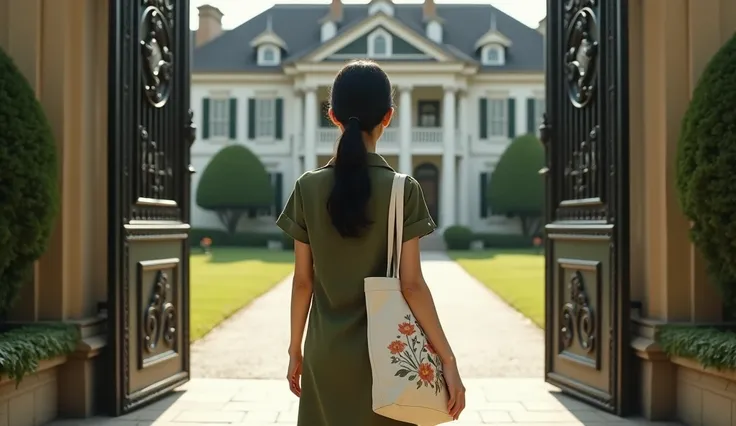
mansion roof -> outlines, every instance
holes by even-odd
[[[542,34],[489,5],[467,4],[441,4],[435,5],[442,24],[442,40],[439,44],[425,35],[425,23],[421,4],[395,4],[393,15],[388,15],[381,12],[372,15],[368,13],[369,5],[344,4],[342,21],[338,25],[335,36],[321,43],[321,25],[329,11],[329,4],[278,4],[209,42],[194,49],[193,73],[240,72],[279,73],[286,64],[303,61],[343,61],[351,55],[356,58],[369,56],[355,47],[359,40],[379,28],[393,36],[394,40],[412,54],[382,57],[379,62],[400,61],[456,61],[477,65],[480,72],[542,72],[544,67],[543,38]],[[282,50],[279,65],[267,66],[258,63],[257,44],[253,42],[262,38],[265,30],[289,48]],[[480,58],[482,50],[477,43],[493,43],[496,39],[504,40],[504,61],[497,65],[484,65]],[[488,37],[488,33],[496,33],[498,37]]]

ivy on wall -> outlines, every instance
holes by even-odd
[[[736,369],[736,333],[731,331],[691,326],[677,326],[669,325],[660,329],[657,335],[657,341],[668,356],[686,358],[698,361],[704,368],[714,368],[719,370]]]
[[[73,352],[79,339],[79,333],[76,326],[68,324],[35,324],[11,329],[0,334],[0,376],[13,379],[19,384],[25,375],[31,374],[37,370],[40,361],[66,355]]]

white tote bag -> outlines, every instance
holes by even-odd
[[[442,364],[413,315],[401,292],[398,274],[402,247],[405,175],[396,174],[393,183],[388,215],[388,248],[386,277],[369,277],[364,280],[368,326],[368,345],[373,377],[372,394],[373,410],[380,415],[397,420],[422,426],[432,426],[452,421],[447,409],[449,396],[442,372]]]

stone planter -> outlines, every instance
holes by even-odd
[[[50,360],[42,361],[37,371],[24,377],[17,389],[15,381],[7,378],[0,379],[0,425],[15,426],[39,426],[47,423],[57,418],[58,402],[58,372],[59,366],[66,362],[66,357],[61,357]]]
[[[733,424],[732,413],[736,413],[736,370],[724,370],[706,369],[696,361],[683,358],[675,357],[670,360],[676,366],[677,395],[677,415],[680,420],[689,425],[710,425]]]

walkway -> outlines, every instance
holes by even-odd
[[[132,414],[115,419],[68,420],[55,422],[48,426],[213,426],[231,425],[254,426],[295,426],[298,399],[289,393],[288,388],[283,380],[245,380],[195,379],[180,390],[167,398]],[[447,425],[480,426],[488,425],[531,426],[569,426],[578,425],[601,426],[642,426],[649,423],[635,420],[624,420],[596,410],[561,394],[537,378],[504,378],[500,379],[466,379],[468,405],[459,422],[452,422]],[[667,423],[656,423],[660,426],[667,426]]]
[[[428,252],[423,255],[423,267],[446,331],[458,358],[467,389],[468,405],[460,421],[452,423],[473,426],[493,424],[540,425],[643,425],[648,423],[621,419],[596,410],[559,393],[556,389],[543,382],[543,332],[487,290],[444,254]],[[288,340],[289,278],[268,294],[255,301],[252,305],[234,316],[192,347],[194,380],[167,398],[129,415],[116,419],[67,420],[54,423],[50,426],[184,426],[238,424],[248,426],[295,426],[298,401],[289,391],[284,379]]]
[[[426,252],[422,254],[424,274],[433,293],[439,314],[459,362],[459,368],[464,377],[482,378],[487,377],[542,377],[544,344],[542,331],[492,293],[441,252]],[[281,379],[285,373],[288,343],[290,290],[290,277],[269,293],[253,302],[251,306],[230,318],[192,347],[192,373],[194,377],[227,378]]]

